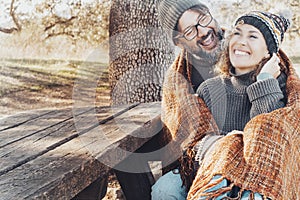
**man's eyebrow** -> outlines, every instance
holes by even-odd
[[[205,15],[203,14],[199,14],[199,15],[196,20],[198,24],[198,21]],[[185,32],[190,28],[196,25],[191,25],[187,27],[182,31]]]
[[[201,13],[201,15],[200,13],[197,19],[197,21],[198,21],[206,15],[205,13]]]

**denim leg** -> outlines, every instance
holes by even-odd
[[[187,196],[187,194],[186,190],[184,186],[182,188],[182,181],[179,173],[173,173],[173,171],[170,171],[158,179],[156,183],[152,186],[151,199],[154,200],[185,200]]]

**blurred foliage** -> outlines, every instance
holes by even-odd
[[[110,0],[92,0],[88,1],[74,0],[69,1],[57,0],[47,0],[39,1],[34,4],[33,12],[24,9],[27,7],[22,4],[32,3],[32,0],[11,0],[11,4],[7,3],[2,5],[8,7],[4,10],[10,15],[11,21],[13,21],[15,27],[0,27],[4,30],[11,30],[6,33],[16,34],[16,32],[20,32],[26,29],[34,30],[31,34],[35,37],[37,36],[34,32],[39,32],[42,40],[46,40],[52,37],[61,36],[67,36],[75,43],[79,40],[83,40],[90,43],[100,43],[108,38],[108,29],[110,6]]]
[[[59,49],[61,55],[73,54],[78,57],[80,51],[100,46],[107,48],[110,6],[111,6],[111,0],[0,0],[2,9],[0,15],[4,15],[10,20],[10,24],[0,24],[0,32],[6,33],[15,37],[7,37],[4,42],[0,42],[0,45],[4,46],[9,51],[15,52],[15,48],[20,52],[28,54],[35,52],[35,54],[49,55]],[[291,19],[292,25],[285,37],[290,40],[298,39],[300,35],[300,0],[217,0],[213,1],[207,0],[201,0],[209,6],[214,16],[221,24],[230,28],[235,19],[240,15],[251,10],[263,10],[268,11],[279,10],[288,10],[292,11]],[[59,53],[57,53],[56,57],[59,57]],[[32,8],[28,9],[31,4]],[[11,46],[15,46],[14,50]]]
[[[245,0],[247,1],[241,0],[234,0],[230,1],[222,0],[217,1],[206,1],[213,14],[215,18],[219,20],[221,25],[225,25],[229,29],[233,24],[235,20],[239,16],[247,12],[255,10],[263,11],[267,11],[283,15],[287,18],[292,22],[290,27],[286,35],[288,39],[292,40],[300,36],[300,12],[299,14],[300,6],[300,0]]]
[[[110,4],[110,0],[95,0],[89,3],[84,4],[79,1],[68,1],[67,3],[63,3],[56,0],[50,0],[37,5],[36,10],[38,12],[43,16],[40,20],[41,20],[41,25],[45,33],[44,34],[45,39],[61,35],[69,36],[75,43],[78,40],[82,39],[90,43],[100,43],[104,40],[108,38],[108,28]]]

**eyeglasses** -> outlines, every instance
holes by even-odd
[[[198,26],[200,26],[204,28],[208,26],[211,22],[213,19],[212,14],[211,16],[210,11],[199,16],[198,19],[199,19],[197,24],[189,27],[185,29],[184,33],[182,35],[178,35],[174,37],[176,38],[180,38],[184,37],[186,40],[190,41],[194,39],[198,34]]]

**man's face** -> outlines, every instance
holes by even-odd
[[[202,58],[207,59],[208,62],[215,63],[219,54],[221,50],[221,41],[223,33],[220,27],[217,22],[213,19],[205,28],[199,25],[197,26],[198,34],[193,39],[189,41],[185,38],[181,37],[177,39],[178,41],[177,45],[182,48],[184,48],[190,53]],[[193,10],[186,10],[180,18],[178,22],[178,30],[182,36],[185,32],[187,34],[189,30],[201,21],[203,17],[203,13],[199,11]]]

